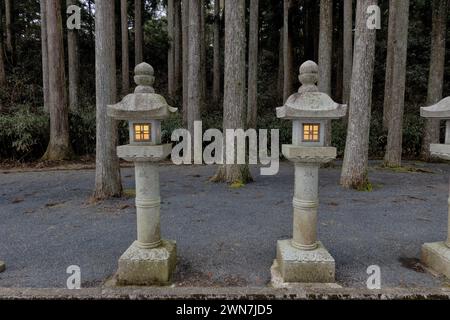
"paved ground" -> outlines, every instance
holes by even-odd
[[[135,239],[135,217],[132,199],[117,199],[98,204],[89,204],[88,200],[93,186],[94,172],[90,170],[0,174],[0,259],[7,263],[7,271],[0,274],[0,287],[64,287],[67,279],[66,268],[70,265],[81,266],[84,287],[99,286],[115,272],[118,258]],[[178,286],[264,286],[270,281],[270,267],[274,258],[277,239],[290,238],[292,219],[293,168],[289,163],[283,163],[278,176],[266,177],[256,176],[256,182],[241,189],[232,189],[225,185],[209,183],[208,178],[214,173],[215,167],[187,167],[165,166],[161,168],[162,216],[162,230],[164,237],[178,240],[179,263],[175,278]],[[346,191],[339,187],[339,168],[322,169],[321,174],[321,201],[319,225],[319,236],[336,260],[338,283],[346,287],[364,288],[367,277],[366,270],[369,265],[380,265],[383,287],[432,287],[449,286],[444,280],[428,273],[417,263],[422,243],[444,240],[446,235],[449,166],[444,164],[417,165],[433,172],[394,172],[375,168],[375,163],[369,174],[375,187],[373,192]],[[127,168],[122,170],[125,188],[133,188],[133,169]]]

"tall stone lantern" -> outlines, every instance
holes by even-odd
[[[443,274],[448,278],[450,278],[450,197],[448,201],[449,206],[448,237],[446,241],[424,244],[422,248],[422,262],[426,265],[438,272]],[[432,144],[430,147],[430,152],[432,156],[446,160],[450,160],[450,97],[447,97],[436,104],[428,107],[421,108],[421,116],[429,119],[446,120],[446,125],[445,144]]]
[[[153,88],[154,78],[154,70],[148,63],[142,63],[135,67],[135,81],[137,86],[134,93],[128,95],[119,103],[108,106],[108,116],[115,119],[129,121],[130,144],[117,147],[117,154],[121,158],[134,163],[135,169],[137,224],[137,239],[120,258],[117,275],[118,285],[162,285],[170,283],[172,274],[176,266],[176,245],[175,241],[161,239],[160,230],[160,196],[159,173],[157,163],[166,159],[171,152],[171,144],[161,144],[161,122],[178,109],[170,107],[162,96],[155,93]]]
[[[318,176],[320,166],[335,159],[337,154],[336,148],[326,147],[324,143],[327,121],[344,117],[347,111],[347,106],[336,103],[326,94],[319,92],[316,85],[319,79],[317,63],[309,60],[301,65],[299,79],[302,85],[297,93],[289,97],[284,106],[277,109],[277,118],[293,120],[292,145],[282,145],[283,156],[295,164],[295,191],[293,201],[293,239],[277,241],[277,256],[273,268],[285,283],[335,283],[335,261],[323,245],[317,238],[318,190]]]

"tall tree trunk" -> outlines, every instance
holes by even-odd
[[[368,18],[367,7],[371,5],[377,5],[377,0],[358,0],[356,11],[356,23],[355,46],[350,96],[348,131],[341,179],[341,183],[345,188],[367,189],[368,185],[368,161],[370,121],[372,98],[372,91],[374,67],[376,34],[376,29],[371,30],[367,28],[366,22]]]
[[[137,65],[143,62],[143,29],[142,8],[142,0],[135,0],[135,55],[135,65]]]
[[[246,66],[246,44],[245,5],[245,1],[237,0],[227,0],[225,3],[225,54],[224,109],[223,119],[224,132],[228,129],[243,129],[245,126],[245,98],[246,94],[245,90]],[[232,183],[238,182],[245,183],[251,180],[251,177],[248,165],[227,164],[220,167],[216,176],[211,179],[217,182],[221,181]],[[237,152],[235,150],[230,152]]]
[[[248,93],[247,116],[247,127],[256,129],[257,123],[257,113],[258,107],[257,103],[258,85],[258,57],[259,35],[259,0],[251,0],[250,3],[249,35],[249,46],[248,53],[249,51],[248,66]]]
[[[174,94],[178,94],[181,86],[182,72],[182,39],[181,34],[182,30],[181,21],[181,0],[174,0],[174,59]]]
[[[206,95],[207,86],[206,81],[206,65],[207,61],[206,56],[206,35],[205,12],[205,0],[200,0],[200,52],[201,56],[200,57],[201,61],[200,65],[201,69],[201,90],[200,111],[205,107]]]
[[[344,0],[343,34],[344,39],[343,50],[343,80],[342,78],[343,86],[343,103],[349,103],[352,70],[353,50],[353,0]]]
[[[389,1],[389,10],[388,33],[387,52],[385,74],[385,87],[384,94],[383,117],[383,126],[385,129],[389,129],[390,109],[392,103],[391,99],[392,95],[393,82],[394,54],[394,43],[396,40],[396,36],[397,12],[398,6],[395,1]]]
[[[192,137],[194,137],[194,122],[201,120],[200,112],[202,83],[201,80],[201,33],[200,29],[201,23],[201,0],[189,0],[189,41],[188,45],[189,49],[188,54],[188,104],[187,108],[188,122],[188,129],[190,132]]]
[[[122,94],[125,95],[130,92],[130,87],[129,52],[129,44],[128,21],[128,11],[127,0],[121,0],[121,33],[122,55],[122,62],[121,66],[122,78]]]
[[[320,23],[319,46],[319,82],[318,87],[321,92],[331,95],[332,54],[333,46],[333,0],[320,0]],[[328,147],[331,143],[331,121],[327,121],[325,137],[325,143]]]
[[[7,84],[6,73],[5,65],[4,52],[3,28],[3,24],[1,23],[3,15],[3,9],[1,3],[0,4],[0,86],[4,91]],[[3,100],[2,102],[0,98],[0,113],[3,109]],[[45,2],[44,5],[45,7]]]
[[[12,1],[10,0],[5,0],[5,12],[6,34],[6,48],[12,59],[13,62],[14,60],[13,58],[15,53],[14,46],[14,34],[13,17],[14,5]]]
[[[117,90],[116,85],[115,36],[115,2],[108,0],[96,0],[95,26],[96,50],[95,49],[96,63],[96,122],[97,126],[96,155],[96,163],[95,186],[94,197],[97,199],[104,199],[121,195],[122,190],[119,161],[116,152],[116,147],[118,142],[117,121],[107,116],[107,105],[116,103],[116,94]]]
[[[183,67],[183,75],[182,79],[183,83],[183,124],[186,129],[188,125],[188,110],[189,74],[189,4],[190,0],[182,0],[182,23],[183,27],[182,38],[182,45]]]
[[[214,0],[214,44],[213,51],[214,49],[213,56],[213,100],[216,105],[220,102],[221,86],[221,77],[220,48],[221,39],[220,36],[220,27],[221,23],[220,12],[220,0]]]
[[[80,81],[79,70],[80,66],[79,61],[78,34],[77,29],[69,30],[68,28],[67,32],[68,52],[68,61],[69,83],[69,104],[70,110],[74,111],[79,108],[79,85]],[[78,5],[78,0],[67,0],[66,3],[67,7],[74,5]]]
[[[45,160],[63,160],[70,159],[72,155],[72,150],[70,146],[69,135],[68,109],[66,95],[66,88],[63,39],[63,32],[61,10],[61,2],[58,0],[46,0],[47,23],[48,53],[49,73],[49,87],[51,88],[49,98],[50,128],[50,140],[45,154],[42,159]]]
[[[174,97],[174,62],[175,64],[174,48],[174,0],[167,0],[167,31],[169,40],[168,59],[168,93],[170,97]]]
[[[280,100],[279,103],[283,103],[285,102],[284,97],[284,27],[281,27],[279,31],[279,37],[278,58],[278,65],[277,86],[277,100]]]
[[[283,57],[284,71],[283,100],[286,101],[290,95],[294,92],[293,85],[294,74],[293,69],[293,58],[294,60],[292,41],[292,33],[289,26],[290,20],[290,15],[292,8],[293,0],[284,0],[284,14],[283,37]]]
[[[427,105],[433,105],[442,99],[444,78],[446,46],[447,20],[448,0],[436,0],[432,2],[432,24],[431,47],[430,67],[429,74],[428,84]],[[430,144],[435,144],[439,143],[440,131],[440,121],[433,119],[426,119],[423,137],[422,152],[422,158],[425,160],[430,160]]]
[[[408,38],[409,12],[409,0],[402,0],[393,2],[397,7],[396,11],[395,38],[393,52],[393,64],[392,75],[390,104],[388,108],[389,112],[388,125],[388,132],[387,145],[385,157],[385,165],[391,167],[397,167],[401,166],[402,154],[403,118],[404,112],[406,73],[407,52]]]
[[[43,86],[43,91],[44,111],[49,113],[49,94],[50,96],[49,87],[49,70],[48,59],[47,22],[46,4],[46,0],[40,0],[41,27],[41,38],[42,60],[42,64]],[[2,57],[3,55],[3,49],[2,51]]]

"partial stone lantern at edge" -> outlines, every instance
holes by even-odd
[[[298,92],[289,97],[284,106],[277,108],[277,118],[293,120],[292,145],[282,145],[283,156],[295,164],[295,189],[293,201],[293,238],[289,240],[279,240],[277,247],[277,257],[272,268],[272,282],[275,286],[280,277],[282,283],[335,283],[335,262],[321,242],[317,240],[317,214],[319,205],[318,194],[319,190],[318,179],[320,165],[335,160],[337,153],[336,148],[324,146],[325,133],[328,120],[343,118],[347,112],[347,106],[334,102],[327,94],[319,92],[316,85],[319,79],[317,63],[308,60],[300,68],[299,80],[302,84]]]
[[[425,243],[422,247],[421,259],[423,263],[432,269],[444,275],[448,278],[450,278],[450,198],[449,196],[448,203],[447,240],[433,243]],[[448,97],[431,106],[421,108],[421,116],[425,118],[440,120],[446,121],[445,144],[430,144],[430,152],[432,156],[446,160],[450,160],[450,97]]]

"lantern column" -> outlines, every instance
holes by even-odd
[[[426,243],[422,246],[421,259],[424,264],[434,270],[444,275],[448,278],[450,278],[450,198],[448,198],[448,220],[447,237],[446,241],[430,243]],[[430,144],[430,154],[435,157],[446,160],[450,160],[450,97],[447,97],[436,104],[428,107],[421,108],[421,116],[425,118],[444,120],[446,121],[446,125],[445,144]]]
[[[171,240],[162,240],[160,228],[160,187],[158,167],[157,163],[166,159],[171,152],[172,148],[170,144],[161,144],[161,121],[177,110],[169,106],[163,97],[155,93],[152,86],[154,82],[153,69],[149,64],[143,63],[135,67],[135,81],[138,85],[134,93],[126,96],[122,101],[115,105],[108,106],[108,115],[116,119],[129,121],[130,144],[117,147],[117,153],[118,157],[135,164],[137,232],[137,239],[119,259],[119,266],[116,278],[119,285],[163,285],[170,284],[173,272],[176,266],[176,242]]]
[[[295,164],[295,189],[293,201],[293,238],[288,240],[279,240],[277,246],[277,256],[272,269],[272,282],[276,287],[281,279],[281,283],[335,283],[335,261],[320,241],[317,240],[317,219],[319,203],[319,171],[320,165],[331,161],[336,158],[336,148],[324,146],[325,133],[327,120],[340,118],[346,115],[347,106],[335,103],[327,94],[320,93],[316,85],[318,81],[318,65],[310,60],[301,65],[299,78],[302,85],[298,92],[290,97],[282,108],[277,108],[277,118],[293,120],[293,145],[283,145],[282,150],[283,154],[287,159]]]

